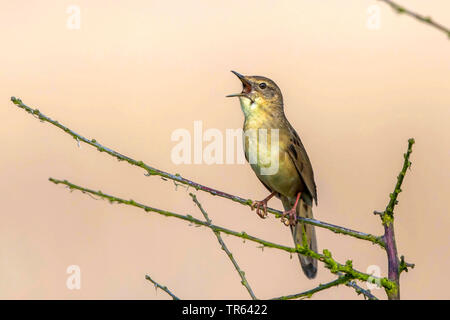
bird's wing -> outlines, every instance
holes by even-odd
[[[294,163],[296,168],[308,190],[317,205],[317,193],[312,166],[308,156],[304,147],[297,133],[293,127],[289,123],[288,126],[290,133],[290,137],[287,149],[288,154]]]

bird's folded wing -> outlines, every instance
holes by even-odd
[[[293,128],[290,125],[290,141],[288,146],[287,151],[290,157],[294,163],[297,170],[308,190],[310,194],[315,201],[317,206],[317,193],[312,166],[308,156],[299,136]]]

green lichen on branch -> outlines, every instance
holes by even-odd
[[[385,290],[389,300],[396,300],[400,299],[400,273],[407,267],[406,263],[402,264],[398,257],[398,253],[396,243],[394,227],[394,211],[395,207],[398,203],[398,196],[402,190],[401,189],[402,184],[407,171],[411,166],[410,156],[412,152],[412,147],[416,141],[412,137],[408,141],[408,146],[407,151],[404,156],[403,166],[399,174],[393,191],[390,195],[388,204],[383,212],[379,212],[375,211],[374,213],[380,215],[384,230],[383,238],[388,261],[388,279],[396,285],[391,288],[385,288]]]
[[[383,225],[388,226],[393,223],[394,217],[394,211],[395,207],[398,203],[397,197],[402,191],[401,187],[405,176],[407,171],[411,166],[410,156],[412,152],[412,147],[416,141],[411,137],[408,141],[408,147],[407,151],[404,155],[404,160],[402,169],[397,177],[397,181],[393,192],[389,196],[390,199],[386,208],[384,212],[375,212],[380,214],[383,224]]]
[[[404,256],[402,255],[400,259],[399,269],[399,273],[404,272],[402,271],[408,272],[409,268],[413,269],[415,266],[415,264],[409,263],[406,262]]]

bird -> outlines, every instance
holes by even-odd
[[[275,82],[268,78],[261,76],[245,76],[235,71],[231,71],[242,83],[242,92],[225,96],[228,97],[238,97],[245,119],[243,129],[243,143],[245,156],[259,180],[271,193],[264,199],[260,201],[253,201],[252,208],[262,218],[267,218],[267,202],[274,197],[280,199],[285,210],[280,218],[284,224],[289,226],[296,246],[308,245],[309,249],[317,252],[317,240],[314,226],[297,221],[297,217],[313,218],[312,206],[314,201],[317,206],[317,192],[312,165],[305,148],[299,136],[286,117],[284,110],[283,96],[280,89]],[[303,271],[307,278],[314,279],[317,273],[317,260],[298,253],[299,260]]]

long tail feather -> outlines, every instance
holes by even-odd
[[[291,226],[291,230],[293,237],[295,245],[300,244],[298,245],[303,246],[303,227],[306,233],[306,240],[310,249],[317,252],[317,242],[315,230],[314,226],[307,224],[301,223],[297,223],[295,227]],[[310,279],[315,278],[317,271],[317,260],[310,257],[304,255],[298,254],[299,260],[304,273]],[[302,197],[299,202],[297,206],[297,216],[309,218],[313,218],[312,206],[312,202],[308,203],[303,200]],[[294,206],[295,202],[295,198],[291,199],[282,197],[284,198],[281,199],[285,210],[290,210]]]

